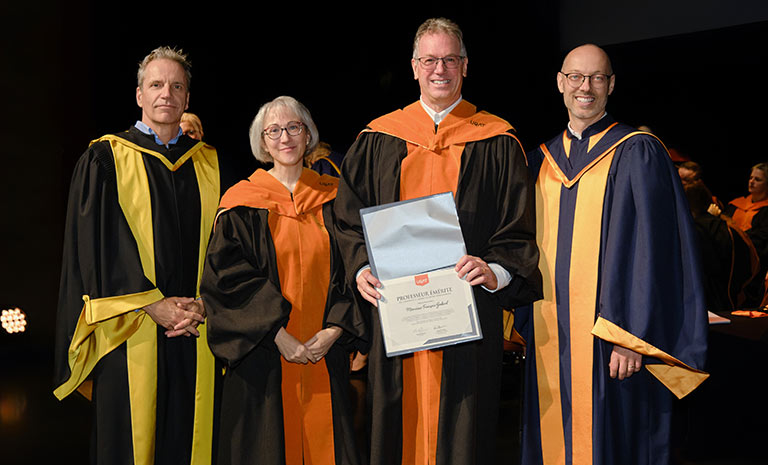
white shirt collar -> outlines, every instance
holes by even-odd
[[[427,113],[432,119],[436,125],[440,123],[445,117],[447,115],[462,101],[461,95],[458,100],[441,112],[437,112],[429,107],[423,100],[424,99],[420,98],[420,102],[422,106]]]
[[[567,128],[570,133],[579,140],[583,139],[582,138],[582,134],[581,133],[577,133],[573,130],[569,121],[567,125]],[[601,118],[596,121],[595,122],[599,121],[604,118],[607,114],[607,112],[603,112],[605,113],[601,116]]]

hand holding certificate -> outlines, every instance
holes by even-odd
[[[452,194],[446,193],[361,210],[363,227],[373,274],[381,281],[382,286],[376,290],[381,294],[378,304],[386,352],[390,356],[436,348],[482,338],[473,293],[468,281],[460,278],[454,267],[466,253]]]

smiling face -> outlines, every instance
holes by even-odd
[[[282,130],[279,138],[275,140],[271,139],[262,133],[262,143],[272,158],[276,168],[295,168],[302,165],[309,139],[309,133],[304,126],[300,134],[293,136],[289,135],[286,130]],[[284,107],[277,107],[266,115],[263,122],[263,131],[270,127],[285,128],[291,125],[289,123],[302,122],[301,118],[292,111]]]
[[[605,112],[608,96],[612,93],[615,82],[615,77],[612,72],[609,58],[602,49],[593,45],[585,45],[575,49],[566,56],[561,71],[557,75],[557,83],[559,91],[563,94],[564,102],[568,111],[572,129],[579,133],[601,118]],[[579,87],[574,87],[567,82],[565,74],[580,73],[586,75],[602,74],[611,75],[606,85],[596,86],[588,78],[584,79]]]
[[[438,60],[434,68],[427,70],[415,59],[411,60],[414,78],[419,81],[421,96],[425,104],[434,110],[439,112],[447,108],[459,99],[464,78],[467,72],[467,58],[464,58],[457,68],[451,69],[446,68],[442,60]],[[452,34],[439,32],[424,35],[419,39],[417,57],[425,57],[442,58],[448,56],[461,56],[461,47],[458,39]]]
[[[162,127],[178,127],[183,113],[188,108],[189,94],[185,73],[181,65],[174,60],[162,58],[158,58],[150,62],[146,67],[144,74],[144,79],[141,86],[137,88],[136,97],[138,106],[142,108],[142,121],[156,132]]]

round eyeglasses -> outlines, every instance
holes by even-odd
[[[272,125],[266,128],[263,132],[265,136],[273,140],[279,140],[282,136],[282,132],[286,131],[289,136],[296,136],[302,133],[304,128],[304,124],[296,121],[292,121],[287,124],[286,127],[281,127],[277,125]]]
[[[430,56],[416,58],[424,69],[430,70],[436,67],[438,62],[441,60],[445,68],[450,69],[454,69],[458,67],[465,57],[456,55],[450,55],[443,57],[434,57]]]
[[[577,88],[581,86],[588,77],[591,86],[598,87],[603,87],[607,85],[613,74],[596,74],[588,75],[580,73],[567,73],[559,72],[565,76],[567,81],[571,87]]]

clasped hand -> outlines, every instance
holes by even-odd
[[[158,325],[163,327],[167,330],[165,333],[167,337],[175,337],[183,335],[187,337],[193,336],[199,337],[198,325],[204,322],[205,318],[205,311],[203,301],[188,297],[167,297],[158,301],[143,308],[143,309]]]
[[[319,331],[311,338],[303,344],[287,331],[281,327],[275,338],[275,342],[281,354],[288,362],[304,364],[310,362],[314,364],[318,362],[326,355],[330,348],[340,336],[343,331],[338,327],[332,326]]]

